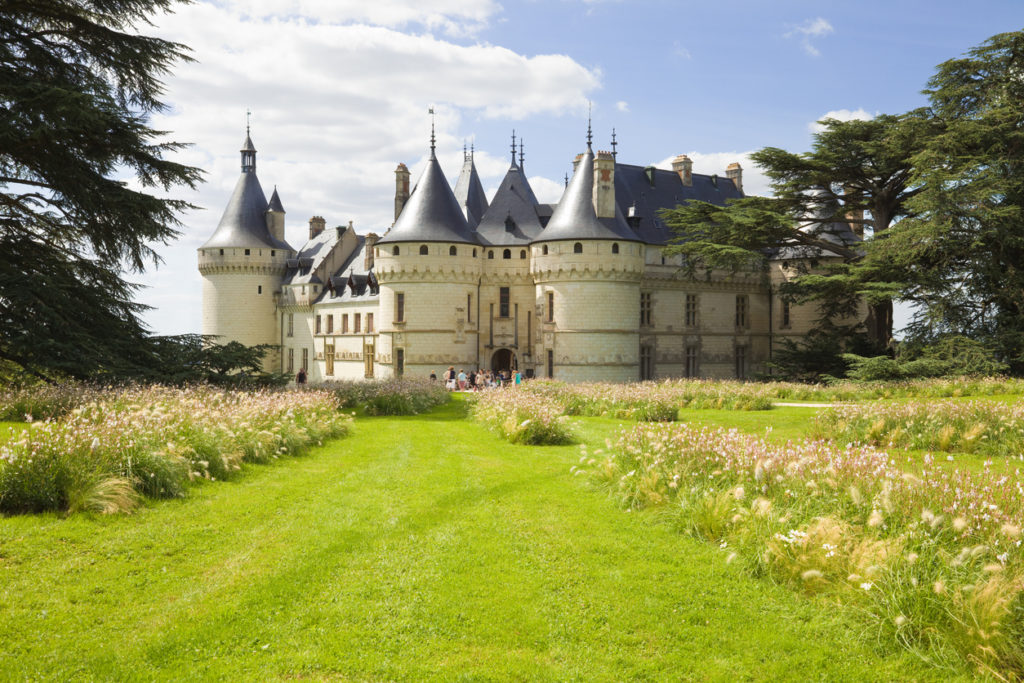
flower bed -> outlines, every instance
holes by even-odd
[[[628,509],[661,506],[681,529],[720,544],[729,561],[743,561],[755,574],[767,574],[809,593],[824,593],[869,613],[882,636],[909,647],[939,665],[970,663],[1008,678],[1024,674],[1024,564],[1020,547],[1024,510],[1024,475],[988,465],[980,474],[935,468],[928,457],[920,474],[905,474],[887,454],[864,445],[841,448],[819,440],[778,445],[733,431],[674,425],[639,425],[616,435],[605,452],[583,455],[576,473],[589,473],[606,486]]]
[[[1009,404],[993,401],[965,401],[938,400],[901,403],[877,403],[845,406],[824,411],[815,419],[815,429],[820,435],[843,441],[854,441],[882,447],[954,451],[995,456],[1021,455],[1024,450],[1024,400]]]
[[[555,445],[574,442],[574,435],[560,405],[548,396],[541,393],[528,392],[516,389],[496,389],[473,394],[471,411],[474,419],[484,424],[510,442],[534,445]]]
[[[151,387],[108,392],[101,398],[75,408],[63,419],[32,423],[29,428],[0,447],[0,512],[11,513],[85,509],[106,512],[127,511],[137,504],[139,495],[157,498],[183,496],[189,481],[200,479],[225,479],[241,468],[241,462],[267,462],[286,454],[294,455],[323,440],[346,434],[352,417],[340,412],[337,400],[328,392],[291,392],[275,391],[235,392],[204,388],[178,389]]]

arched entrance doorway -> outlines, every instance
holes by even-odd
[[[498,349],[493,355],[491,361],[491,370],[496,372],[503,371],[512,371],[517,369],[516,357],[510,349]]]

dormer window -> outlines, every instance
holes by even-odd
[[[505,230],[510,233],[514,231],[516,227],[516,223],[512,218],[510,214],[505,218]]]

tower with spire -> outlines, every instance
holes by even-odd
[[[241,149],[241,173],[215,232],[198,250],[198,265],[203,281],[202,333],[220,344],[236,341],[249,346],[261,344],[279,345],[281,341],[276,296],[280,290],[288,259],[293,258],[296,253],[285,240],[285,211],[276,188],[268,202],[256,174],[256,150],[247,127],[245,140]],[[280,354],[273,352],[265,356],[264,363],[267,370],[279,371],[281,366]]]
[[[592,131],[588,120],[587,149],[577,160],[574,173],[558,205],[544,229],[532,243],[536,308],[542,312],[540,321],[543,374],[570,381],[634,381],[639,379],[639,353],[640,285],[644,269],[643,245],[617,209],[614,198],[614,160],[609,152],[601,152],[595,157],[592,147]]]

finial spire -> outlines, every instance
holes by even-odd
[[[471,160],[475,158],[475,143],[470,142],[470,158]]]
[[[519,165],[522,170],[524,163],[524,141],[520,136],[519,147]]]
[[[612,130],[611,142],[613,161],[617,159],[617,149],[616,132],[614,126]]]
[[[512,165],[515,165],[516,159],[516,139],[515,128],[512,131],[511,154],[512,152]]]
[[[566,171],[564,179],[564,183],[565,187],[567,187],[569,183],[569,176],[567,172]]]
[[[470,158],[467,153],[467,145],[464,139],[463,151],[464,157],[464,161],[468,160]]]
[[[587,139],[587,144],[589,150],[592,144],[592,129],[591,125],[592,109],[592,102],[588,102],[588,116]]]
[[[433,159],[435,156],[436,143],[435,128],[435,115],[434,108],[430,107],[428,111],[431,117],[431,155]]]

